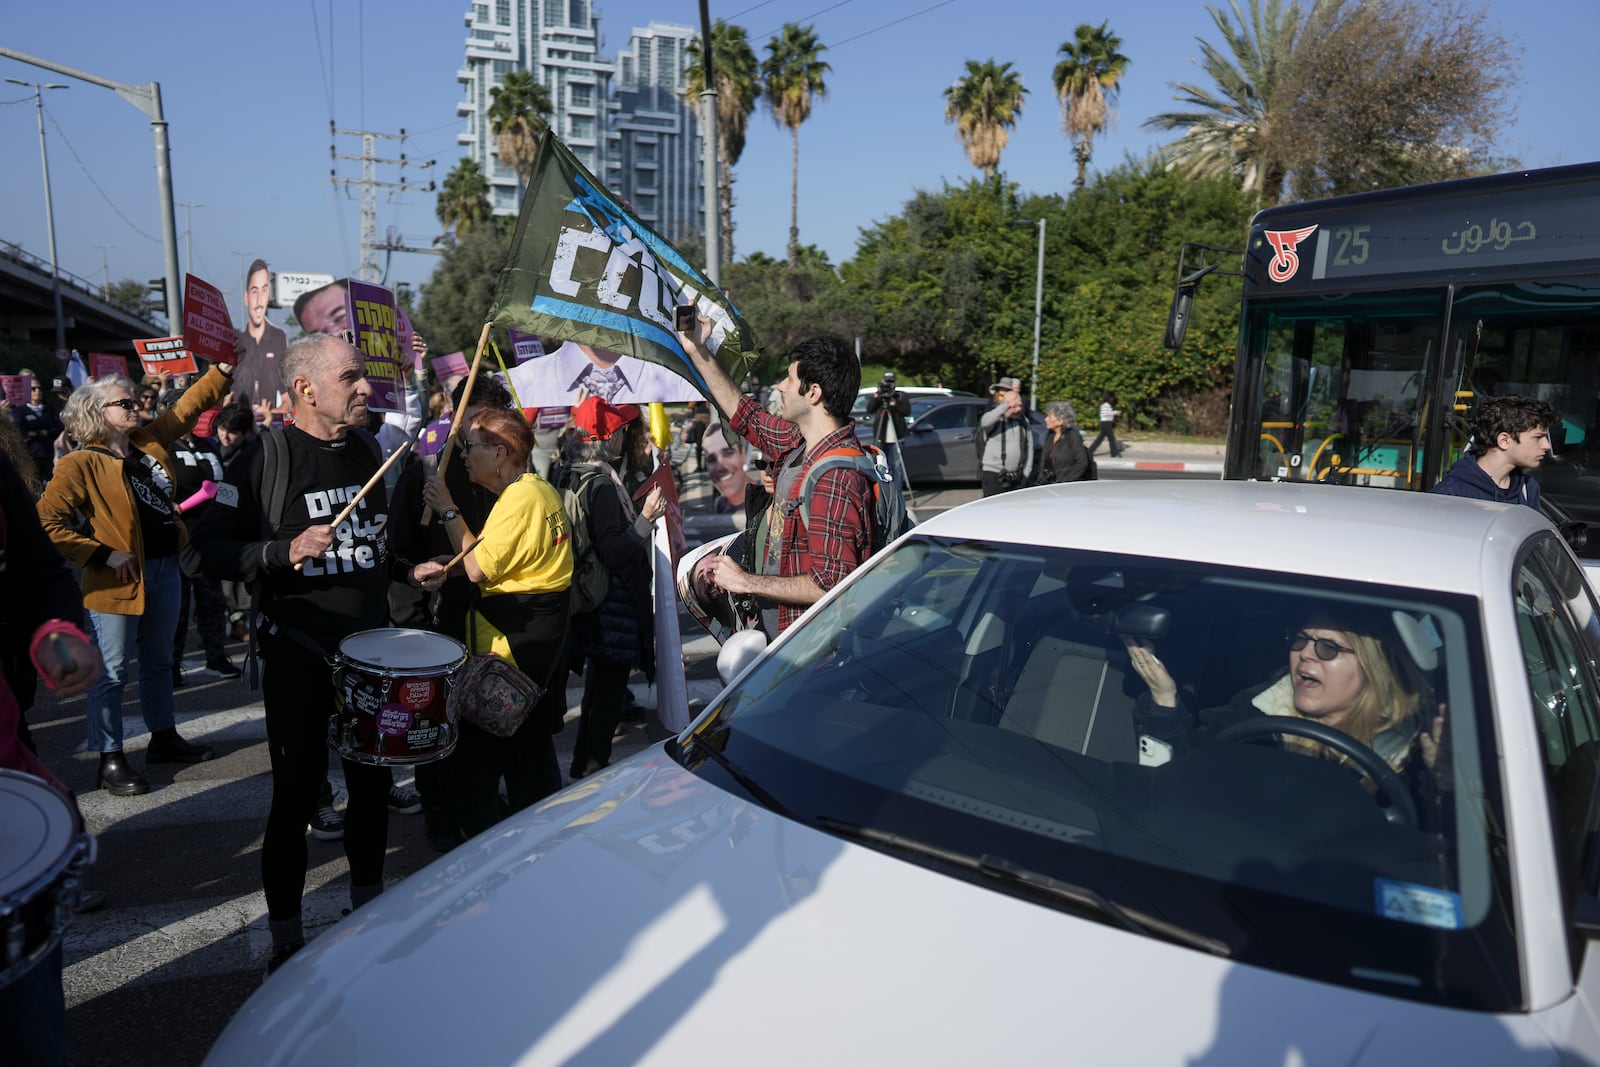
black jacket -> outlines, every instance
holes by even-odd
[[[1058,439],[1052,432],[1046,434],[1041,479],[1042,484],[1065,483],[1083,480],[1088,470],[1089,458],[1081,433],[1076,426],[1064,426]]]
[[[907,432],[907,420],[910,415],[910,400],[903,392],[893,390],[886,404],[882,391],[875,393],[867,400],[866,413],[873,416],[874,442],[881,445],[887,443],[887,429],[890,419],[894,420],[896,442],[904,442]]]

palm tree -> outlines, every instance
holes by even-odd
[[[996,180],[1001,155],[1021,115],[1024,97],[1028,91],[1023,85],[1020,74],[1012,69],[1011,63],[997,64],[991,59],[981,63],[971,60],[966,61],[966,74],[945,91],[945,121],[957,124],[959,138],[971,163],[982,170],[987,180]]]
[[[496,139],[496,154],[502,163],[511,167],[525,187],[530,180],[540,138],[548,128],[547,118],[554,110],[548,90],[527,71],[512,71],[507,73],[501,84],[490,91],[492,100],[487,116]]]
[[[1200,38],[1201,67],[1216,86],[1210,89],[1187,83],[1172,83],[1179,102],[1193,109],[1159,114],[1146,121],[1146,127],[1185,131],[1180,139],[1167,148],[1171,163],[1197,177],[1236,176],[1247,193],[1258,194],[1268,206],[1279,202],[1287,178],[1296,44],[1298,39],[1315,40],[1317,34],[1297,2],[1285,7],[1281,0],[1250,0],[1248,21],[1236,0],[1229,0],[1232,16],[1215,6],[1207,8],[1223,40],[1222,49]],[[1313,19],[1319,15],[1320,0],[1313,0]]]
[[[1107,21],[1098,26],[1081,24],[1076,27],[1074,39],[1063,43],[1057,52],[1063,57],[1054,69],[1053,83],[1062,111],[1064,127],[1072,143],[1077,167],[1075,187],[1082,189],[1092,154],[1092,139],[1106,130],[1110,119],[1110,104],[1117,96],[1122,78],[1131,61],[1118,51],[1122,39],[1109,31]]]
[[[717,136],[719,152],[719,204],[722,260],[734,261],[732,206],[733,166],[738,163],[744,149],[749,115],[753,111],[761,90],[758,63],[743,27],[729,25],[719,18],[712,27],[712,53],[717,101]],[[687,86],[685,94],[692,104],[698,104],[705,82],[702,66],[700,40],[696,38],[689,42],[687,49],[689,64],[684,72]]]
[[[436,215],[446,230],[453,230],[458,237],[465,236],[476,225],[484,222],[493,216],[489,197],[490,187],[475,158],[463,157],[444,179],[436,203]]]
[[[798,133],[800,126],[810,116],[813,97],[826,97],[824,77],[832,68],[819,57],[827,48],[816,39],[813,27],[788,23],[765,45],[768,55],[761,67],[763,96],[776,121],[791,132],[793,139],[793,156],[790,234],[787,251],[788,264],[791,269],[797,267],[799,258],[798,225]]]

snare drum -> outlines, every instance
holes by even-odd
[[[73,803],[38,777],[0,768],[0,989],[15,981],[55,947],[76,906],[83,872],[95,858],[95,841],[85,833]]]
[[[363,764],[404,765],[427,763],[444,758],[453,750],[458,738],[457,720],[448,694],[467,658],[465,645],[445,635],[409,628],[380,628],[355,633],[341,641],[333,673],[336,710],[329,723],[329,745],[343,757]]]

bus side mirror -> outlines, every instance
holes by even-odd
[[[1164,348],[1176,351],[1182,347],[1192,309],[1196,286],[1192,283],[1180,283],[1176,288],[1169,313],[1163,341]]]

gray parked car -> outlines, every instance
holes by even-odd
[[[912,418],[906,440],[901,445],[909,483],[914,487],[950,482],[977,482],[979,478],[978,461],[974,438],[981,416],[993,406],[989,400],[979,397],[930,398],[912,399]],[[1034,439],[1035,467],[1042,451],[1046,430],[1042,413],[1030,412]],[[872,425],[858,420],[856,430],[858,438],[865,443],[872,443]]]

